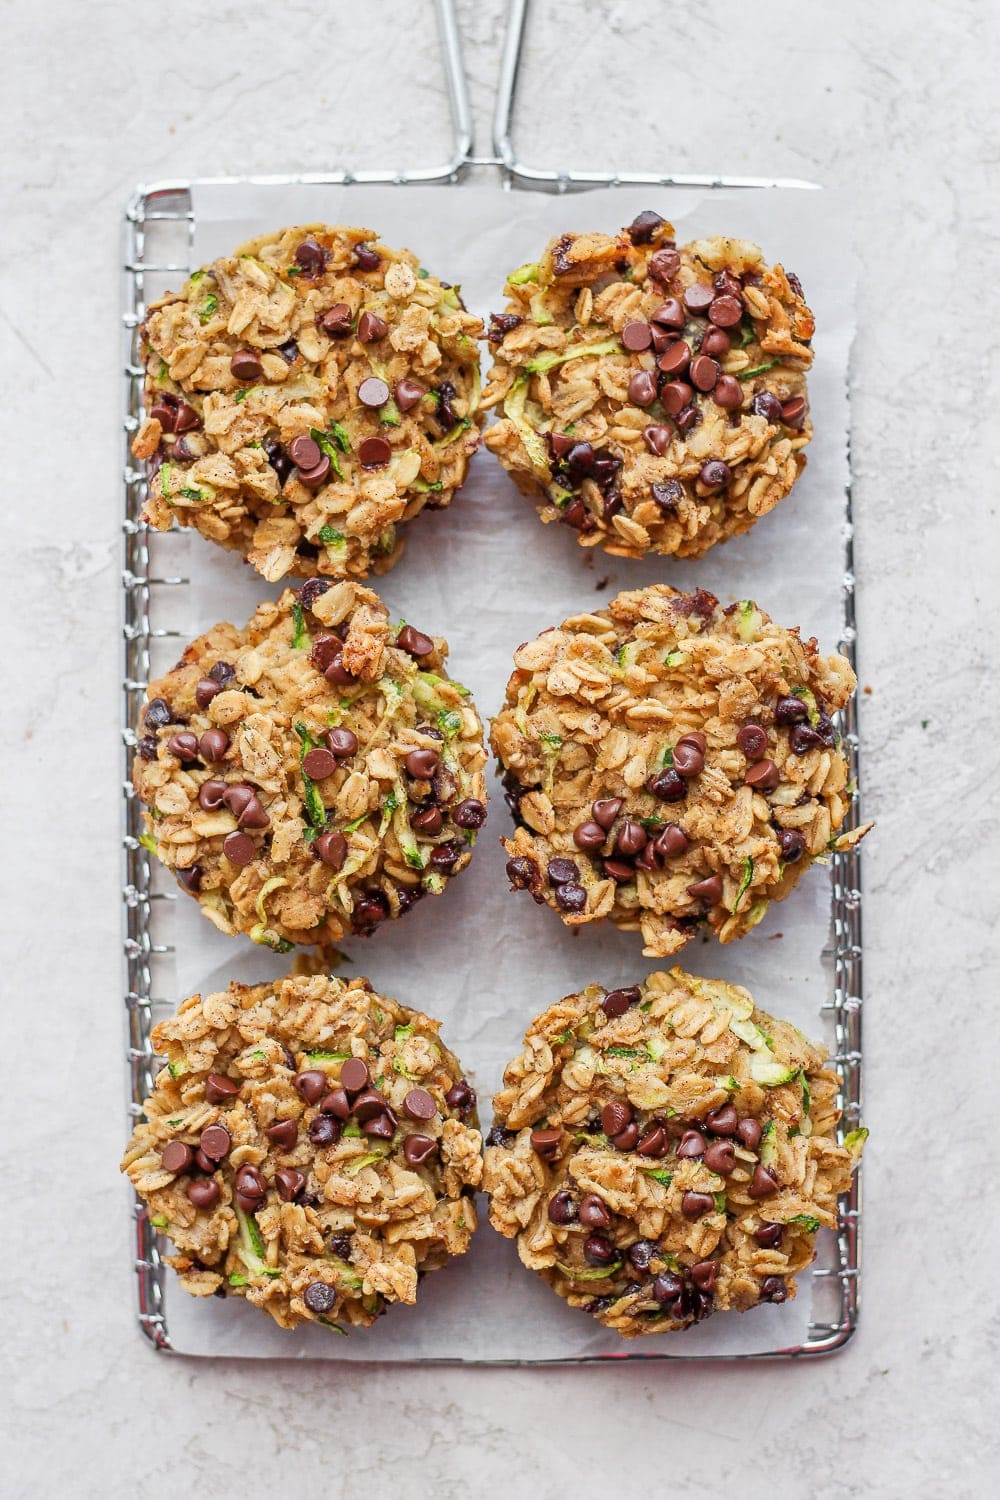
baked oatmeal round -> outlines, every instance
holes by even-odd
[[[151,465],[144,520],[163,531],[176,522],[240,553],[270,582],[289,574],[360,578],[389,569],[401,554],[403,528],[422,508],[446,508],[463,481],[469,459],[478,446],[479,351],[482,322],[464,309],[459,290],[426,273],[410,250],[392,250],[366,228],[312,224],[257,237],[191,275],[181,291],[169,293],[150,306],[141,329],[146,415],[133,443],[133,453]]]
[[[725,608],[705,590],[690,594],[659,585],[618,595],[605,610],[577,615],[518,648],[502,709],[490,732],[517,827],[505,843],[511,886],[550,904],[571,927],[608,917],[619,927],[641,932],[647,956],[675,954],[706,923],[724,943],[743,935],[761,920],[770,901],[784,899],[813,860],[859,841],[867,827],[837,836],[849,808],[848,764],[830,715],[847,703],[856,682],[846,658],[820,655],[815,641],[778,625],[749,599]]]
[[[222,622],[190,645],[174,669],[149,686],[133,767],[134,790],[147,806],[145,842],[199,902],[204,915],[226,934],[242,933],[280,952],[295,944],[333,943],[348,933],[364,934],[407,911],[425,893],[437,894],[467,865],[486,814],[483,730],[467,689],[445,675],[446,643],[404,623],[392,628],[383,602],[362,584],[314,579],[259,607],[244,630]]]
[[[252,986],[232,983],[225,992],[185,999],[176,1015],[153,1028],[153,1046],[165,1060],[121,1166],[148,1207],[152,1223],[172,1240],[178,1253],[166,1257],[187,1293],[243,1296],[288,1329],[303,1321],[368,1326],[391,1302],[415,1302],[419,1277],[466,1251],[477,1222],[473,1197],[482,1168],[475,1094],[464,1078],[458,1059],[439,1041],[439,1022],[373,991],[368,979],[312,975]]]
[[[550,242],[538,263],[521,266],[508,277],[506,312],[492,315],[488,336],[496,357],[481,404],[499,408],[501,417],[484,439],[525,494],[536,497],[542,521],[560,521],[576,531],[579,544],[630,558],[658,552],[693,558],[750,526],[788,494],[806,462],[802,451],[812,434],[804,372],[811,366],[814,321],[795,276],[765,262],[760,248],[743,240],[715,236],[676,247],[672,225],[648,211],[617,236],[569,233]]]
[[[837,1075],[823,1067],[825,1054],[792,1026],[757,1009],[745,988],[691,976],[677,968],[611,993],[596,984],[555,1004],[531,1023],[522,1053],[505,1069],[504,1086],[494,1100],[495,1123],[487,1138],[483,1183],[494,1228],[517,1243],[519,1257],[561,1296],[625,1337],[684,1328],[719,1310],[739,1310],[796,1296],[795,1275],[813,1260],[816,1230],[836,1225],[837,1195],[847,1189],[867,1132],[853,1131],[838,1145]]]

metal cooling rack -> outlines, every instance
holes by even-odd
[[[557,193],[618,186],[815,189],[817,184],[797,179],[686,174],[606,173],[534,166],[519,158],[512,142],[513,120],[530,0],[510,0],[493,120],[493,155],[476,156],[471,113],[454,0],[433,0],[452,126],[452,155],[442,165],[394,170],[373,170],[172,181],[138,187],[126,207],[123,250],[122,611],[123,798],[122,861],[124,999],[127,1019],[128,1121],[130,1132],[152,1087],[156,1069],[151,1040],[157,971],[174,950],[154,936],[157,906],[176,900],[175,892],[153,890],[151,859],[140,843],[141,810],[129,777],[138,723],[155,643],[181,634],[157,625],[165,590],[186,584],[186,578],[151,574],[148,529],[140,520],[146,480],[133,463],[129,445],[141,419],[143,371],[138,352],[138,329],[147,301],[160,292],[159,277],[187,276],[194,268],[192,187],[246,182],[258,186],[377,184],[457,184],[478,168],[497,172],[503,188]],[[858,1172],[841,1201],[837,1233],[822,1235],[813,1269],[813,1309],[807,1337],[799,1344],[763,1354],[709,1355],[639,1351],[538,1363],[589,1363],[607,1360],[660,1361],[750,1360],[827,1355],[842,1349],[856,1330],[860,1304],[861,1188]],[[831,860],[832,914],[831,941],[824,955],[832,970],[832,995],[822,1008],[834,1037],[833,1058],[841,1077],[842,1134],[860,1123],[862,1075],[862,927],[860,854],[854,849]],[[164,1306],[164,1274],[157,1234],[139,1197],[133,1205],[133,1246],[139,1326],[156,1350],[172,1350]],[[856,630],[852,495],[847,485],[841,651],[856,667]],[[860,779],[857,704],[853,699],[840,717],[853,783]],[[857,798],[848,814],[848,828],[858,825]]]

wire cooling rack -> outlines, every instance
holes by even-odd
[[[477,157],[454,0],[433,0],[452,126],[452,154],[441,165],[393,170],[336,170],[320,173],[164,182],[138,187],[126,207],[123,250],[122,611],[123,800],[122,861],[124,999],[127,1019],[128,1117],[130,1131],[151,1089],[156,1071],[151,1039],[158,967],[174,950],[155,935],[158,904],[175,901],[175,892],[154,890],[150,857],[140,843],[141,810],[129,778],[138,722],[156,643],[181,634],[158,624],[166,591],[186,583],[186,578],[151,574],[148,530],[140,519],[147,480],[131,459],[130,443],[142,417],[142,375],[137,334],[147,301],[160,292],[160,277],[186,277],[195,267],[192,251],[195,225],[192,187],[246,183],[256,185],[457,184],[478,168],[493,170],[503,188],[557,193],[623,186],[815,190],[817,184],[797,179],[687,174],[605,173],[529,164],[516,154],[512,123],[531,0],[510,0],[493,120],[493,154]],[[831,858],[832,918],[830,944],[824,955],[833,972],[830,998],[822,1007],[834,1035],[834,1060],[841,1078],[842,1134],[859,1124],[862,1080],[862,926],[860,854],[856,848]],[[821,1234],[814,1278],[812,1315],[806,1339],[790,1347],[765,1353],[726,1356],[661,1352],[594,1356],[594,1360],[688,1361],[725,1358],[762,1359],[827,1355],[844,1348],[857,1327],[860,1302],[861,1188],[858,1172],[841,1200],[836,1234]],[[158,1239],[144,1204],[135,1197],[132,1241],[140,1329],[158,1351],[172,1350],[164,1304],[164,1274]],[[852,496],[847,487],[840,651],[856,665],[856,631]],[[857,705],[853,699],[839,718],[853,783],[860,779]],[[860,812],[855,798],[846,826],[856,827]],[[558,1363],[593,1362],[572,1357]]]

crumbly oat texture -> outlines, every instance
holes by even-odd
[[[380,922],[402,915],[425,893],[437,894],[467,864],[486,813],[483,731],[467,689],[445,676],[447,644],[407,625],[392,627],[381,599],[361,584],[314,579],[259,607],[244,630],[222,622],[190,645],[175,668],[149,687],[133,768],[134,788],[147,807],[145,840],[222,932],[241,933],[282,952],[291,944],[332,944],[347,933],[370,933]]]
[[[490,1197],[490,1221],[505,1237],[516,1238],[519,1256],[563,1297],[626,1337],[687,1327],[718,1310],[741,1310],[795,1296],[795,1275],[813,1260],[816,1229],[836,1223],[836,1198],[847,1188],[867,1132],[859,1129],[836,1143],[838,1077],[823,1067],[824,1054],[791,1025],[764,1014],[741,987],[691,976],[677,969],[650,975],[643,984],[608,992],[596,984],[549,1007],[527,1030],[524,1052],[509,1064],[494,1102],[495,1124],[487,1139],[483,1185]]]
[[[473,1192],[481,1180],[481,1143],[474,1098],[455,1056],[440,1043],[438,1022],[372,991],[369,981],[312,975],[192,997],[152,1031],[155,1050],[167,1059],[125,1153],[122,1168],[148,1206],[152,1223],[173,1241],[178,1254],[166,1257],[187,1293],[243,1296],[288,1329],[303,1321],[368,1326],[391,1302],[415,1302],[419,1277],[467,1250],[476,1222]]]
[[[134,455],[150,463],[150,486],[144,517],[160,531],[176,522],[227,548],[239,550],[269,582],[290,574],[361,578],[391,568],[403,548],[402,529],[422,508],[446,508],[461,484],[478,439],[480,321],[465,310],[458,290],[428,274],[409,250],[392,250],[366,228],[313,224],[258,237],[195,273],[179,293],[169,293],[151,306],[142,329],[146,416],[133,444]]]
[[[858,842],[867,827],[837,836],[849,807],[848,765],[829,714],[847,704],[856,682],[845,658],[820,655],[815,641],[778,625],[749,599],[724,609],[707,591],[686,594],[658,585],[618,595],[605,610],[575,616],[517,649],[503,707],[490,732],[517,827],[505,842],[511,885],[550,905],[572,926],[608,917],[621,928],[640,931],[649,957],[673,955],[706,923],[726,943],[759,923],[770,901],[784,899],[813,859]]]
[[[489,336],[497,357],[482,398],[484,407],[499,407],[501,419],[486,433],[485,442],[535,503],[544,522],[560,521],[575,530],[581,547],[601,546],[616,556],[639,557],[652,552],[694,557],[748,528],[787,495],[805,464],[802,451],[812,435],[804,373],[812,363],[813,318],[796,277],[766,263],[756,244],[718,236],[675,247],[672,226],[654,213],[643,213],[620,235],[567,234],[550,242],[539,262],[518,268],[508,279],[506,312],[492,315]]]

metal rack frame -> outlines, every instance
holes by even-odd
[[[190,190],[196,185],[252,184],[259,186],[377,184],[458,184],[476,167],[496,170],[503,188],[561,193],[616,186],[816,189],[816,184],[795,179],[684,174],[607,173],[537,167],[519,159],[513,144],[513,120],[530,0],[510,0],[493,120],[493,156],[475,156],[472,118],[454,0],[433,0],[451,116],[452,154],[442,165],[402,170],[368,170],[161,182],[137,188],[127,204],[124,227],[122,341],[123,399],[122,456],[122,681],[123,799],[122,838],[123,961],[129,1091],[128,1118],[130,1131],[153,1084],[155,1058],[151,1043],[154,966],[172,947],[155,941],[153,929],[156,904],[176,900],[175,893],[152,890],[150,857],[140,843],[141,811],[129,778],[138,720],[149,676],[151,643],[180,633],[155,625],[157,595],[187,580],[151,574],[148,530],[140,519],[146,478],[131,460],[130,443],[141,419],[143,370],[139,359],[138,332],[146,300],[146,277],[152,274],[190,274],[195,224]],[[862,932],[860,855],[856,849],[831,859],[832,939],[825,955],[833,970],[832,996],[822,1008],[833,1028],[835,1061],[841,1077],[842,1133],[860,1122],[862,1034]],[[814,1357],[842,1350],[856,1330],[860,1305],[861,1188],[857,1172],[841,1203],[836,1234],[825,1238],[826,1261],[813,1267],[817,1300],[826,1295],[831,1310],[818,1316],[815,1304],[807,1338],[793,1347],[751,1355],[701,1355],[655,1351],[525,1363],[592,1363],[606,1360],[703,1362],[729,1358],[744,1360]],[[172,1350],[164,1307],[164,1274],[157,1237],[142,1200],[134,1198],[133,1244],[140,1329],[156,1350]],[[851,485],[847,485],[841,652],[856,666],[855,584]],[[857,704],[853,699],[844,711],[841,725],[854,785],[860,779]],[[158,258],[163,226],[182,226],[189,252],[182,263]],[[848,814],[848,827],[856,827],[860,814],[856,797]]]

